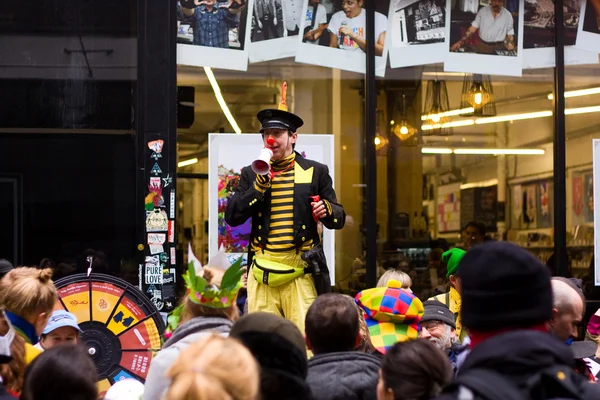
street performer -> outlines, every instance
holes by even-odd
[[[284,83],[281,102],[278,109],[264,109],[256,115],[262,126],[261,131],[264,146],[272,151],[269,171],[264,175],[256,174],[250,165],[243,168],[238,188],[229,199],[225,215],[226,222],[231,226],[239,226],[252,217],[252,225],[248,255],[249,274],[247,287],[249,312],[263,311],[282,316],[293,322],[304,332],[304,319],[309,307],[320,292],[332,291],[328,272],[317,224],[322,223],[327,229],[341,229],[345,222],[345,213],[342,205],[338,204],[327,166],[305,158],[294,150],[298,136],[296,130],[303,125],[303,119],[287,110],[286,97],[286,83]]]

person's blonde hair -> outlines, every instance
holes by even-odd
[[[372,353],[376,351],[375,347],[371,344],[370,335],[365,319],[364,312],[360,306],[356,303],[355,298],[348,295],[343,295],[352,301],[356,307],[359,319],[359,333],[361,336],[361,341],[357,346],[355,350],[366,353]]]
[[[22,391],[25,372],[27,366],[25,360],[25,339],[16,333],[10,346],[10,355],[13,357],[10,363],[0,365],[0,375],[6,388],[14,393],[19,393]],[[8,334],[10,328],[7,320],[3,312],[0,310],[0,335],[5,336]]]
[[[260,377],[258,364],[248,349],[235,339],[231,338],[225,338],[214,334],[204,337],[186,348],[167,372],[167,377],[172,380],[164,398],[166,400],[253,400],[258,398],[260,389]]]
[[[404,289],[409,290],[412,285],[412,280],[409,275],[397,269],[390,269],[385,272],[380,278],[377,284],[377,287],[387,287],[388,282],[391,280],[395,280],[401,283],[401,288]]]
[[[51,268],[39,269],[28,267],[21,267],[9,271],[0,281],[0,304],[4,309],[25,319],[35,317],[40,313],[50,313],[53,309],[58,296],[56,288],[51,278],[53,272]]]
[[[239,318],[239,311],[235,302],[230,307],[220,308],[214,308],[201,305],[192,301],[187,294],[182,299],[181,304],[183,307],[180,319],[180,324],[197,317],[219,317],[228,319],[234,322]],[[221,281],[222,273],[212,268],[205,267],[203,276],[207,280],[208,284],[213,284],[219,287]]]

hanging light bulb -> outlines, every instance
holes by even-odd
[[[481,105],[483,100],[483,94],[480,92],[476,92],[474,95],[474,103],[477,105]]]
[[[377,146],[381,145],[381,138],[378,136],[376,136],[374,140],[374,144]]]
[[[406,125],[402,125],[400,128],[400,134],[403,135],[407,135],[409,132],[409,130],[407,126]]]
[[[427,125],[431,125],[432,129],[427,131],[427,135],[433,135],[446,136],[452,134],[452,129],[447,127],[447,124],[450,120],[448,115],[449,109],[449,104],[448,93],[445,81],[440,81],[436,79],[428,82],[427,87],[424,109],[424,114],[426,115]]]

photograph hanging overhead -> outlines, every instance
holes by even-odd
[[[443,62],[444,58],[444,45],[446,34],[446,0],[392,0],[389,16],[389,28],[391,43],[389,51],[392,68]]]
[[[579,24],[576,46],[581,49],[599,53],[600,51],[600,0],[583,0],[581,14],[583,17],[583,23]]]
[[[252,0],[179,0],[177,11],[177,52],[178,64],[240,70],[247,70],[247,54],[246,43],[249,32],[246,28],[249,20],[248,8],[252,6]]]

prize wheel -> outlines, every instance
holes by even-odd
[[[74,275],[55,281],[59,298],[54,310],[65,310],[76,315],[82,332],[82,339],[96,365],[99,378],[98,386],[101,398],[116,381],[131,378],[145,382],[153,355],[161,348],[161,339],[165,328],[162,316],[151,301],[135,287],[121,279],[106,275],[92,273],[89,277],[85,274]]]

